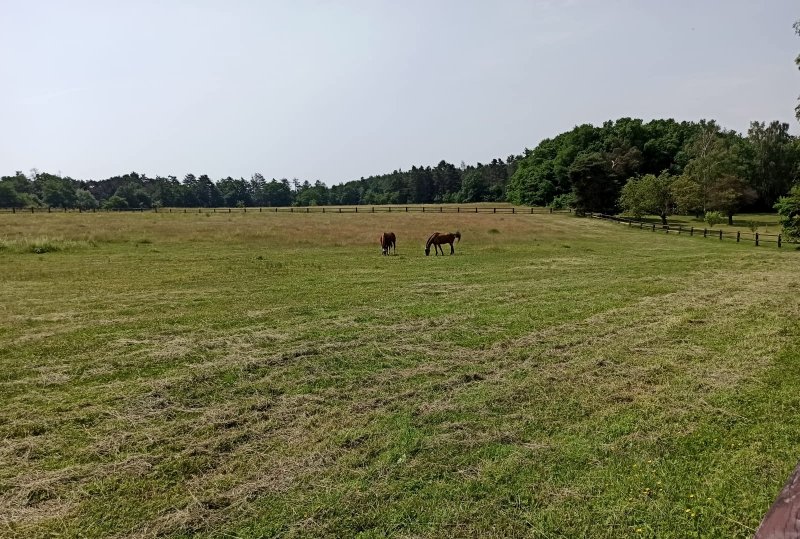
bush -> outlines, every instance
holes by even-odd
[[[783,234],[789,239],[800,240],[800,185],[792,188],[788,196],[782,197],[777,202],[774,207],[778,212]]]
[[[574,193],[570,192],[571,193],[562,194],[555,197],[553,199],[549,205],[550,208],[557,210],[561,210],[569,208],[574,208],[576,203],[576,198]]]
[[[704,221],[708,224],[711,229],[714,225],[719,224],[725,222],[726,218],[722,214],[721,212],[717,211],[707,211],[705,214]]]

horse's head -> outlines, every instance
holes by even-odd
[[[429,256],[429,253],[430,249],[431,248],[427,247],[425,249],[425,256]]]
[[[454,233],[454,237],[460,242],[460,240],[461,236],[460,231],[458,231]]]

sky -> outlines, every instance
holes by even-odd
[[[360,1],[164,0],[92,1],[0,0],[0,176],[34,168],[79,179],[100,179],[133,171],[150,175],[208,174],[212,179],[253,175],[335,183],[446,160],[454,164],[484,162],[518,153],[577,125],[625,117],[717,120],[723,127],[745,132],[751,120],[787,122],[799,133],[793,113],[800,90],[800,73],[794,64],[800,43],[791,26],[800,15],[796,0],[366,0]]]

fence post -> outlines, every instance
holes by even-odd
[[[245,213],[247,212],[247,208],[245,207],[243,207],[243,212]]]
[[[338,208],[338,213],[341,213],[342,212],[342,208],[340,208],[342,207]]]
[[[32,206],[30,209],[32,214],[34,213],[34,209]]]
[[[425,213],[425,208],[423,204],[422,209],[422,213]]]
[[[755,234],[755,246],[759,246],[759,235],[757,231]]]
[[[477,215],[478,211],[478,209],[476,206],[475,208],[475,212]]]
[[[512,207],[512,214],[515,214],[515,208]]]
[[[259,207],[259,213],[261,213],[263,209],[262,207]]]
[[[777,244],[779,248],[782,246],[782,236],[779,234],[777,238]]]
[[[549,209],[549,213],[551,214],[553,213],[553,209],[551,206]],[[531,213],[533,213],[533,208],[531,208]]]
[[[694,228],[692,226],[690,229],[690,236],[694,236],[693,235]]]
[[[440,213],[444,212],[443,211],[443,207],[441,206],[440,206],[439,210],[440,208]]]
[[[703,237],[706,238],[707,236],[707,229],[704,228],[703,231]]]
[[[457,213],[460,213],[460,207],[457,207]]]
[[[51,209],[48,205],[48,213],[51,213]]]
[[[652,226],[652,232],[655,232],[655,223],[653,223]]]
[[[741,233],[742,232],[738,231],[737,232],[736,242],[739,243],[740,241],[740,237]]]
[[[358,213],[358,206],[355,206],[355,213]]]
[[[682,232],[682,225],[679,225],[678,234],[680,235]]]
[[[493,208],[493,213],[496,213],[496,208]]]
[[[12,214],[15,214],[15,209],[16,208],[12,207]]]
[[[405,212],[408,213],[408,208],[406,205],[405,210]]]
[[[308,207],[306,207],[306,213],[309,213],[310,212],[310,208]]]

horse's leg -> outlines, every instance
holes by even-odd
[[[450,244],[451,249],[451,253],[449,254],[453,255],[454,253],[454,246],[452,242]]]

